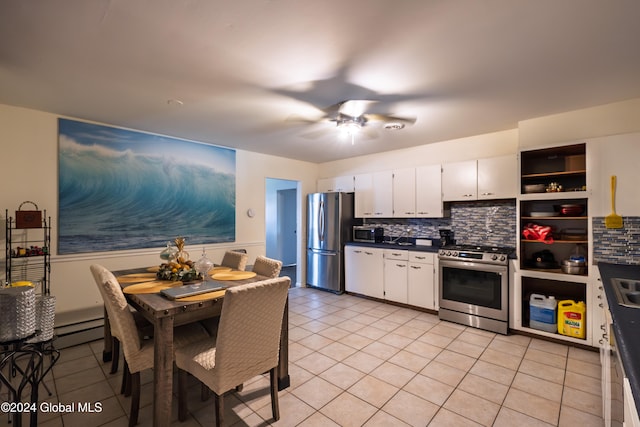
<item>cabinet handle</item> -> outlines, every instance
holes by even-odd
[[[414,214],[414,212],[404,212],[404,214]]]
[[[374,253],[370,252],[365,251],[365,254],[368,255],[374,255],[372,254]]]
[[[481,194],[484,196],[492,195],[495,193],[489,192],[485,192]]]
[[[419,266],[412,266],[414,265],[410,266],[411,268],[416,269],[421,269],[421,267]]]
[[[406,265],[404,264],[396,264],[397,267],[406,267]]]
[[[430,213],[426,211],[419,211],[418,214],[425,215]]]
[[[606,330],[606,326],[605,324],[601,324],[601,330],[605,331]]]
[[[427,258],[423,256],[422,256],[415,256],[416,260],[417,259],[423,260]]]
[[[358,254],[363,252],[360,250],[355,250],[354,253],[358,253]]]
[[[604,308],[604,307],[603,303],[599,303],[598,305],[600,308]]]

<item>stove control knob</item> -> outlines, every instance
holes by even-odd
[[[498,255],[494,254],[491,256],[491,260],[496,261],[498,259]]]
[[[506,255],[501,255],[500,257],[500,261],[505,261],[506,259]]]
[[[451,251],[447,251],[446,254],[446,256],[451,256],[452,254],[452,252]]]
[[[452,256],[454,257],[457,257],[458,256],[458,252],[454,252],[456,251],[452,252]]]

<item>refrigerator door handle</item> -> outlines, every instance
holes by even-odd
[[[325,221],[324,202],[325,201],[321,200],[319,205],[318,220],[319,224],[318,225],[318,238],[320,242],[324,241],[325,227]]]
[[[323,255],[324,256],[335,256],[339,254],[336,252],[331,252],[323,250],[313,249],[309,249],[310,252]]]

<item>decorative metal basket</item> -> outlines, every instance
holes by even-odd
[[[9,342],[24,339],[35,333],[36,327],[35,300],[35,288],[28,286],[22,286],[20,287],[9,287],[0,289],[0,342]]]
[[[35,307],[36,307],[35,319],[36,327],[36,336],[28,340],[29,343],[37,343],[49,341],[53,338],[54,333],[55,311],[55,304],[56,300],[55,296],[48,295],[46,296],[40,296],[36,297]]]

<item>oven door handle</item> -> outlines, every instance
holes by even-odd
[[[465,261],[461,261],[439,260],[440,268],[449,268],[491,272],[499,274],[508,273],[508,265],[497,265],[484,263]]]

